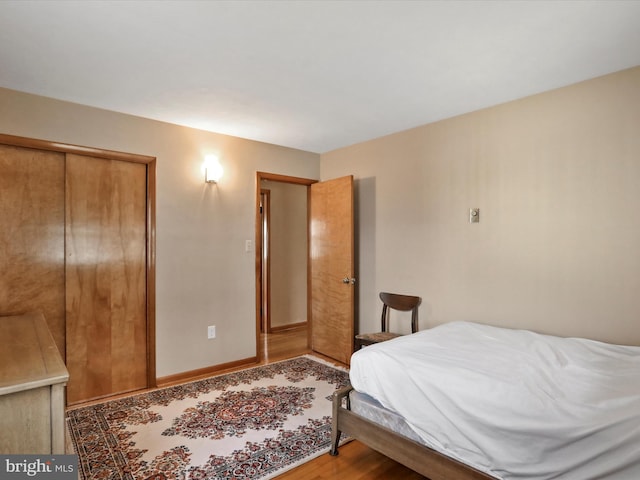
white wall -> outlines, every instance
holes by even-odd
[[[453,320],[469,320],[563,335],[580,335],[614,342],[640,344],[640,218],[637,211],[640,204],[640,67],[348,147],[321,155],[321,176],[323,180],[354,173],[358,229],[359,327],[362,332],[379,328],[379,290],[421,295],[420,324],[422,329]],[[468,224],[468,208],[481,208],[480,224]]]
[[[319,178],[319,156],[312,153],[206,132],[7,90],[0,88],[0,133],[147,155],[157,157],[157,286],[156,325],[157,375],[161,377],[252,357],[256,355],[255,334],[255,253],[245,253],[245,239],[255,240],[255,192],[256,170],[305,178]],[[201,166],[205,153],[217,153],[226,171],[218,186],[204,184]],[[217,326],[217,339],[206,339],[207,324]]]

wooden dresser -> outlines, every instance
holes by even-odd
[[[65,412],[65,387],[69,375],[44,318],[39,312],[16,316],[0,316],[0,454],[65,454],[64,416]]]

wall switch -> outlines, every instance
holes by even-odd
[[[208,326],[208,332],[207,330],[208,339],[214,339],[216,336],[216,327],[214,326]]]
[[[252,248],[252,241],[250,240],[246,240],[245,243],[245,252],[251,252]]]
[[[478,208],[470,208],[469,211],[469,223],[479,223],[480,213],[480,209]]]

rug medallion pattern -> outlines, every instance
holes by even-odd
[[[306,356],[285,361],[81,408],[71,410],[66,414],[70,432],[79,460],[82,480],[165,480],[268,479],[329,450],[331,430],[331,394],[348,383],[348,372]]]

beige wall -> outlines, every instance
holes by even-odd
[[[456,320],[468,320],[570,336],[579,335],[614,342],[640,344],[640,216],[640,67],[323,154],[320,159],[322,180],[351,173],[355,176],[358,231],[359,325],[363,331],[377,328],[380,305],[377,294],[381,289],[422,295],[421,329]],[[481,208],[480,224],[468,224],[468,208]]]
[[[329,179],[352,173],[356,180],[356,206],[359,325],[362,330],[377,329],[379,318],[378,290],[391,290],[422,295],[421,328],[460,319],[527,328],[565,335],[580,335],[618,342],[640,344],[640,254],[640,224],[635,213],[640,200],[640,67],[349,147],[322,155],[224,136],[21,93],[0,88],[0,133],[156,156],[158,160],[157,265],[157,374],[163,376],[255,356],[254,252],[244,252],[245,239],[254,239],[254,186],[256,170],[300,177]],[[218,186],[204,185],[200,167],[204,153],[218,153],[226,174]],[[467,220],[469,207],[481,208],[481,223],[470,225]],[[206,340],[206,325],[216,324],[218,339]]]
[[[255,356],[255,252],[245,252],[245,239],[255,240],[255,171],[262,171],[307,178],[319,178],[319,156],[312,153],[206,132],[7,90],[0,89],[0,133],[155,156],[157,161],[157,373],[160,377]],[[201,166],[205,153],[217,153],[225,169],[224,176],[217,186],[204,184]],[[217,325],[217,339],[206,340],[207,325]]]
[[[287,183],[263,180],[263,187],[270,190],[271,204],[271,327],[281,327],[307,321],[307,186]]]

